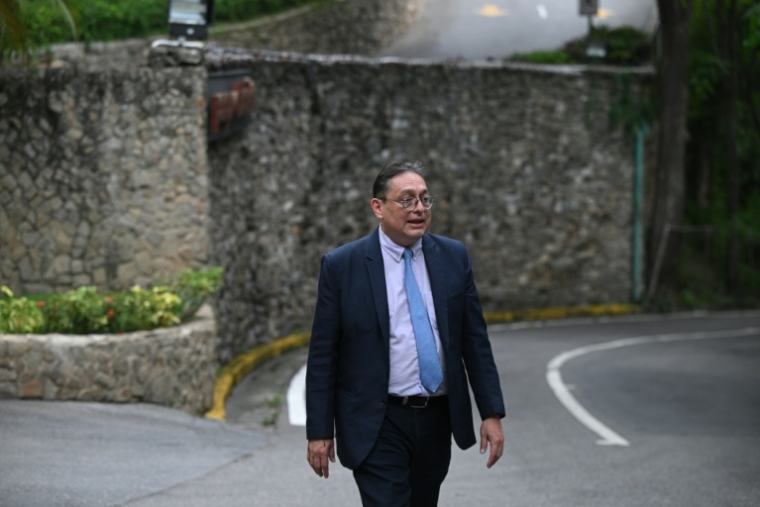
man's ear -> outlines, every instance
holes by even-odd
[[[383,216],[383,211],[382,206],[383,204],[381,200],[377,198],[373,198],[370,202],[370,204],[375,215],[378,219],[382,220]]]

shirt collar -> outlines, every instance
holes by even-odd
[[[399,263],[401,261],[405,247],[398,245],[384,233],[381,226],[379,226],[379,236],[381,248]],[[413,258],[416,258],[421,253],[422,247],[422,238],[421,238],[409,247],[413,253]]]

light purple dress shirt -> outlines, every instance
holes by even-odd
[[[403,257],[404,247],[398,245],[389,238],[380,227],[379,235],[384,267],[390,323],[390,369],[389,394],[401,396],[429,396],[430,394],[421,384],[417,348],[404,283],[404,264]],[[440,340],[430,283],[420,239],[410,247],[413,253],[412,266],[420,291],[423,297],[433,332],[439,358],[442,366],[444,379],[434,395],[446,394],[446,371],[443,351]]]

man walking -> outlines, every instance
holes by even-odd
[[[371,207],[381,226],[369,235],[323,256],[307,369],[307,461],[319,477],[329,477],[329,461],[335,462],[334,440],[341,463],[352,471],[364,506],[435,506],[451,461],[451,434],[461,449],[476,444],[468,386],[468,378],[482,419],[480,453],[491,450],[486,464],[490,468],[502,455],[504,437],[500,419],[504,416],[503,398],[468,254],[460,242],[428,233],[434,199],[427,189],[421,163],[395,162],[385,167],[375,179]]]

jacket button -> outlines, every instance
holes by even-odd
[[[381,400],[381,404],[384,405],[386,405],[388,401],[388,398],[387,397],[383,397]]]

